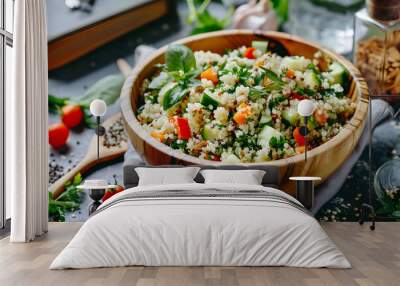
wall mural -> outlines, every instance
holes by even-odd
[[[140,159],[131,143],[136,142],[138,129],[145,129],[149,140],[156,140],[163,145],[159,150],[176,150],[179,154],[167,161],[163,151],[146,154],[146,160],[156,165],[177,162],[208,164],[217,161],[229,164],[261,162],[303,157],[306,151],[316,148],[331,140],[339,140],[336,136],[352,117],[358,108],[351,98],[350,73],[341,61],[318,53],[311,59],[289,57],[285,46],[280,42],[256,40],[237,45],[241,37],[235,38],[236,46],[227,47],[220,54],[208,53],[207,49],[196,52],[184,45],[172,45],[166,51],[164,64],[153,67],[154,74],[143,74],[145,80],[137,85],[142,88],[132,90],[133,97],[139,98],[137,109],[132,112],[140,124],[133,128],[131,124],[127,133],[121,109],[121,90],[131,67],[153,51],[153,47],[141,45],[144,41],[158,47],[186,36],[187,31],[175,32],[180,24],[170,20],[150,24],[115,40],[70,63],[49,72],[49,218],[53,221],[84,221],[98,204],[124,189],[122,176],[124,156]],[[369,164],[366,134],[354,132],[340,145],[341,149],[323,166],[318,166],[318,158],[310,157],[306,163],[301,159],[292,171],[292,175],[301,175],[305,164],[313,175],[320,168],[332,169],[328,173],[334,175],[321,178],[326,182],[315,188],[319,205],[314,209],[315,217],[323,221],[357,221],[360,217],[362,203],[368,199],[368,176],[371,167],[374,182],[373,203],[379,214],[387,219],[395,220],[400,218],[400,193],[397,173],[399,162],[399,124],[396,115],[384,121],[376,119],[376,128],[372,139],[374,160]],[[78,188],[87,180],[99,180],[114,187],[102,193]],[[294,183],[285,178],[281,183],[281,188],[293,194],[295,189]],[[299,103],[312,98],[311,112],[302,114]],[[362,149],[353,152],[353,140],[357,141],[361,135]],[[256,63],[257,59],[267,59],[269,65],[260,67]],[[395,111],[397,106],[394,102],[390,102]],[[132,54],[137,46],[134,62]],[[214,46],[211,40],[206,46]],[[384,103],[375,103],[378,108]]]

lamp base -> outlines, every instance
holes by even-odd
[[[104,135],[106,130],[105,129],[103,126],[99,126],[99,127],[95,129],[95,134],[99,136],[103,136]]]
[[[101,200],[104,195],[106,191],[106,189],[89,189],[89,196],[93,201],[93,202],[89,207],[89,215],[90,215],[97,210],[97,209],[101,204]]]
[[[296,182],[296,191],[297,199],[309,210],[311,209],[314,203],[314,181],[310,180],[299,180],[297,181]]]

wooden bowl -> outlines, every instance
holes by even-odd
[[[176,42],[185,45],[194,50],[208,50],[218,53],[222,53],[227,49],[233,49],[244,45],[248,45],[254,40],[269,40],[280,48],[286,49],[289,55],[301,55],[307,58],[312,58],[315,52],[320,51],[341,63],[350,73],[352,81],[348,96],[357,103],[355,113],[351,119],[338,134],[327,142],[309,151],[306,165],[304,161],[304,155],[298,155],[288,158],[262,163],[247,163],[242,165],[254,165],[261,164],[278,166],[280,169],[281,187],[290,194],[294,192],[294,184],[287,179],[291,176],[318,176],[324,180],[332,174],[346,159],[352,152],[359,139],[366,121],[369,99],[367,86],[359,71],[348,61],[339,55],[314,43],[309,42],[297,37],[283,33],[275,32],[263,32],[244,30],[227,30],[189,37]],[[166,47],[162,47],[136,67],[126,81],[121,93],[121,107],[129,138],[137,152],[147,160],[149,164],[155,165],[174,164],[183,164],[218,165],[223,163],[201,159],[173,149],[151,137],[148,132],[142,128],[135,115],[140,94],[140,90],[143,80],[152,76],[156,71],[156,64],[163,63]]]

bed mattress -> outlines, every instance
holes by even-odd
[[[73,239],[51,264],[50,269],[110,267],[138,265],[151,266],[279,266],[349,268],[350,264],[341,252],[326,234],[319,224],[297,200],[279,190],[262,186],[223,184],[194,184],[188,184],[135,187],[115,195],[100,206],[98,210],[87,220]]]

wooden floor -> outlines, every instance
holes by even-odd
[[[0,286],[7,286],[28,285],[26,286],[45,285],[59,286],[66,285],[70,286],[105,285],[130,285],[143,286],[164,285],[169,286],[192,285],[260,286],[265,285],[344,285],[348,286],[355,285],[380,285],[385,286],[400,285],[400,223],[378,223],[376,231],[371,232],[367,225],[361,226],[355,223],[324,223],[323,227],[344,253],[352,264],[353,268],[348,270],[332,269],[310,269],[279,267],[134,267],[79,270],[48,270],[49,264],[73,236],[80,227],[81,223],[50,223],[49,234],[29,244],[10,244],[7,238],[0,241]]]

